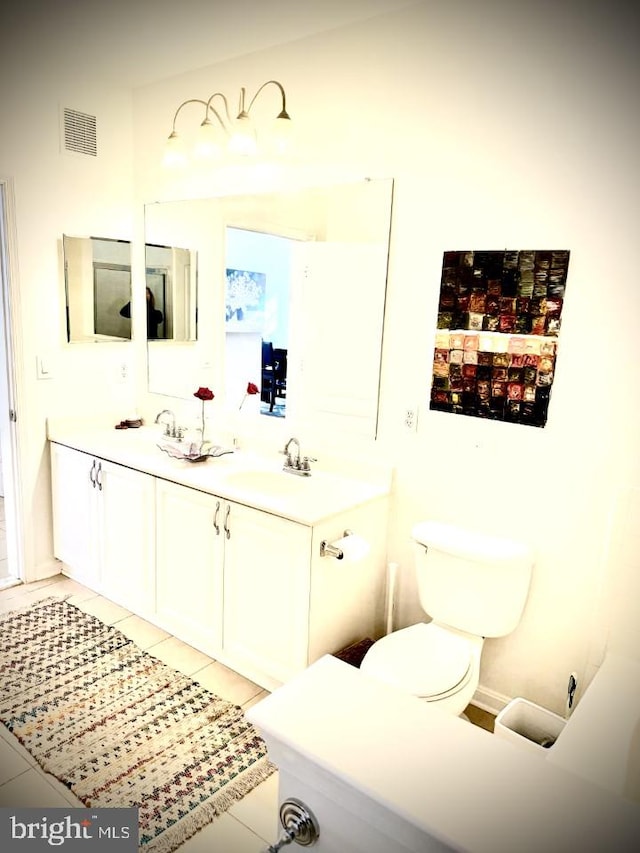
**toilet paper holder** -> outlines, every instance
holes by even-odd
[[[344,557],[344,553],[342,549],[336,545],[328,542],[326,540],[322,540],[320,544],[320,556],[323,557],[327,556],[336,558],[341,561]],[[343,534],[343,538],[353,535],[353,530],[346,529]]]

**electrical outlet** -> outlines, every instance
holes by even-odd
[[[128,362],[124,361],[120,363],[118,377],[119,381],[123,383],[127,381],[129,377],[129,371]]]
[[[411,431],[415,431],[417,424],[417,414],[416,410],[412,408],[405,409],[404,420],[404,425],[407,430]]]

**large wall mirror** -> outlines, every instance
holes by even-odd
[[[379,383],[393,184],[392,180],[368,180],[295,192],[156,203],[145,206],[145,239],[148,244],[181,245],[197,260],[199,286],[197,303],[198,337],[188,345],[148,340],[148,390],[153,393],[189,399],[198,385],[208,385],[230,410],[238,409],[249,381],[261,388],[254,407],[262,416],[304,422],[361,436],[376,437]]]
[[[72,343],[91,342],[128,341],[132,336],[131,326],[132,310],[131,247],[130,241],[92,237],[77,237],[63,235],[64,279],[66,302],[67,340]],[[169,245],[146,245],[146,306],[148,339],[172,341],[193,341],[197,335],[197,258],[189,250]]]

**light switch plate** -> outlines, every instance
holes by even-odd
[[[51,366],[51,361],[49,357],[43,355],[39,355],[36,357],[37,377],[40,380],[51,379],[53,376]]]

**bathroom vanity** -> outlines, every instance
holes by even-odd
[[[275,451],[272,458],[240,452],[194,464],[169,458],[157,446],[161,434],[152,428],[126,430],[49,424],[55,556],[62,562],[62,572],[146,619],[271,691],[326,653],[331,653],[365,637],[378,638],[383,632],[387,510],[390,478],[386,475],[363,478],[318,469],[308,478],[282,472],[282,457]],[[352,530],[369,543],[369,553],[354,562],[321,555],[321,543],[339,540],[346,530]]]

